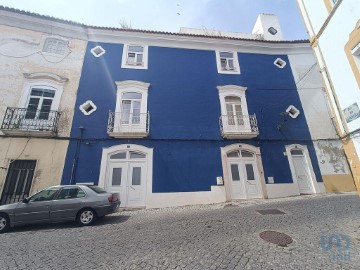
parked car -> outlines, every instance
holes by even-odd
[[[17,203],[0,206],[0,234],[6,231],[11,227],[19,225],[36,223],[69,221],[73,220],[78,222],[80,225],[85,226],[93,224],[97,219],[115,211],[120,206],[119,193],[109,193],[98,186],[88,185],[66,185],[64,186],[57,186],[49,187]]]

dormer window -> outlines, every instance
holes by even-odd
[[[66,51],[68,45],[68,41],[56,38],[46,38],[44,42],[43,49],[42,51],[46,53],[58,54],[59,55],[64,55]]]
[[[231,74],[240,74],[240,69],[238,60],[237,53],[232,51],[216,51],[216,57],[217,63],[218,73]]]
[[[147,46],[132,44],[130,45],[124,45],[123,57],[122,62],[122,68],[147,69],[147,54],[148,50]]]

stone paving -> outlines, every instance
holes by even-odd
[[[229,205],[221,204],[173,208],[118,212],[99,221],[94,227],[79,227],[72,223],[29,226],[16,228],[0,236],[0,269],[167,269],[360,269],[360,196],[354,194],[330,194],[306,196],[269,200],[236,201]],[[294,241],[285,248],[267,242],[259,237],[259,233],[268,230],[285,233]],[[286,214],[262,215],[256,211],[260,209],[278,209]],[[339,236],[340,242],[333,241],[333,246],[327,244],[332,235],[334,239]]]

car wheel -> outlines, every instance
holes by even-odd
[[[95,222],[96,218],[96,214],[94,210],[89,208],[87,209],[83,209],[78,213],[77,222],[82,226],[86,226],[91,225]]]
[[[10,227],[9,220],[8,216],[5,215],[0,213],[0,234],[6,232],[9,228]]]

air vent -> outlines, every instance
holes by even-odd
[[[97,106],[91,101],[89,100],[87,101],[81,105],[80,104],[79,108],[83,113],[85,115],[89,115],[93,113],[93,112],[97,110]]]
[[[96,57],[99,57],[103,55],[103,53],[104,55],[106,51],[100,46],[97,46],[91,49],[91,53]]]
[[[274,65],[278,67],[279,68],[284,68],[286,64],[286,62],[280,58],[278,58],[274,61]]]

